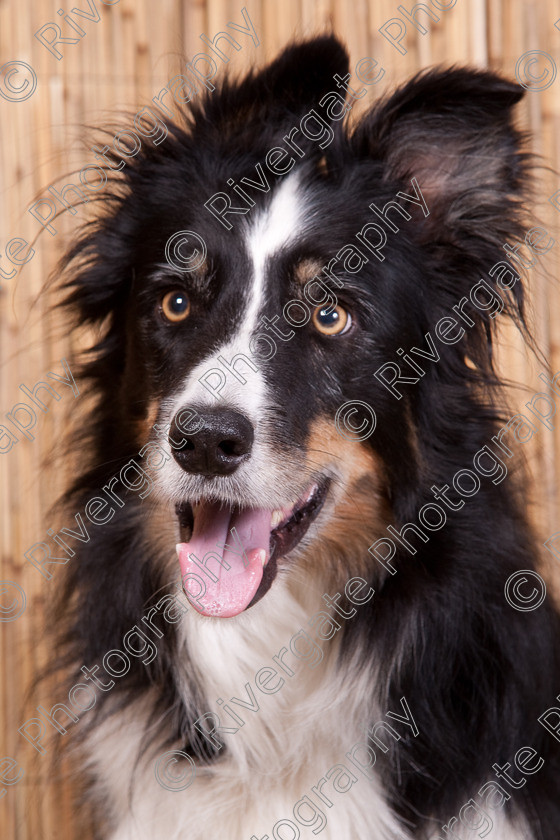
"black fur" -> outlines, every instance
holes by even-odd
[[[310,256],[324,264],[370,220],[369,202],[382,206],[417,177],[431,213],[425,220],[418,211],[388,243],[383,263],[373,259],[357,274],[346,277],[338,301],[356,313],[356,329],[334,347],[303,329],[278,352],[265,374],[278,403],[278,446],[288,453],[305,446],[310,424],[318,415],[331,417],[346,400],[363,400],[375,408],[378,428],[368,442],[383,463],[394,526],[416,521],[419,508],[434,499],[429,488],[447,483],[495,433],[503,421],[499,381],[493,367],[494,319],[481,312],[458,344],[437,346],[442,359],[396,401],[373,375],[401,347],[424,346],[424,336],[473,286],[503,256],[502,245],[522,236],[529,163],[511,113],[522,94],[519,87],[488,72],[452,69],[423,72],[387,99],[376,103],[353,128],[336,122],[334,141],[323,150],[308,142],[300,166],[310,217],[297,246],[270,269],[276,275],[265,310],[272,317],[295,291],[290,276],[297,257]],[[98,402],[79,445],[90,453],[66,499],[73,515],[140,447],[136,423],[145,419],[149,400],[164,398],[215,347],[217,324],[220,342],[236,329],[247,262],[239,243],[242,216],[228,232],[203,206],[231,178],[250,176],[272,146],[334,86],[332,76],[347,73],[347,55],[337,39],[326,37],[288,48],[272,65],[237,82],[228,80],[183,116],[160,146],[146,144],[107,185],[104,215],[87,227],[66,258],[64,286],[75,323],[100,326],[99,338],[82,369]],[[396,709],[403,694],[409,702],[421,734],[393,745],[380,774],[390,802],[413,836],[420,839],[455,815],[491,773],[492,764],[510,761],[519,747],[532,745],[547,763],[508,804],[527,816],[539,840],[555,840],[560,822],[558,744],[537,722],[560,691],[557,618],[549,600],[535,612],[516,612],[504,599],[504,583],[515,570],[535,568],[539,557],[516,476],[499,483],[483,482],[480,491],[424,544],[415,538],[416,556],[403,550],[393,562],[398,574],[386,576],[372,556],[369,560],[376,596],[345,629],[342,658],[360,655],[362,668],[381,661],[381,680],[371,690],[384,709]],[[147,543],[143,528],[151,506],[131,494],[124,508],[71,559],[57,615],[67,628],[62,663],[97,663],[144,614],[157,592],[169,590],[163,549]],[[164,263],[164,244],[175,230],[197,230],[207,242],[213,282],[195,298],[195,329],[185,327],[173,333],[153,320],[155,267]],[[122,708],[154,684],[160,693],[160,743],[181,737],[196,758],[212,761],[211,751],[193,734],[192,723],[206,709],[193,681],[193,706],[184,707],[174,681],[175,633],[167,626],[153,666],[134,662],[130,674],[118,684]],[[526,330],[520,281],[509,294],[501,291],[505,312]]]

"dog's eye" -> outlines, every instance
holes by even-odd
[[[318,331],[324,335],[332,336],[341,334],[349,329],[352,323],[350,314],[338,304],[335,308],[327,306],[319,306],[314,311],[312,319],[313,324]]]
[[[171,322],[176,323],[181,321],[188,317],[190,310],[190,303],[186,293],[179,291],[170,291],[165,294],[161,302],[161,309],[166,319]]]

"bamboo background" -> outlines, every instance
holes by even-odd
[[[32,65],[39,79],[36,91],[27,101],[11,102],[0,97],[0,266],[11,267],[5,256],[6,243],[15,236],[33,241],[40,227],[26,210],[51,182],[93,161],[84,126],[115,125],[125,110],[133,114],[152,99],[180,69],[180,59],[203,51],[200,33],[212,37],[231,21],[242,25],[241,0],[122,0],[111,6],[97,2],[100,22],[79,20],[86,35],[75,45],[62,45],[63,59],[58,62],[32,35],[48,21],[60,22],[57,2],[46,0],[0,0],[0,64],[16,59]],[[73,782],[63,768],[54,776],[47,756],[35,757],[16,729],[34,713],[25,700],[26,687],[45,659],[43,609],[55,590],[56,574],[48,582],[23,558],[23,552],[57,524],[49,518],[48,508],[63,487],[71,465],[63,461],[46,467],[43,460],[57,450],[75,401],[69,389],[62,387],[59,403],[48,397],[49,412],[38,415],[35,441],[21,439],[9,453],[0,455],[0,579],[19,583],[27,593],[27,611],[15,621],[2,623],[0,675],[0,756],[14,756],[26,773],[0,800],[0,837],[12,840],[65,840],[90,836],[71,806]],[[235,34],[243,48],[238,52],[225,45],[233,72],[270,60],[291,37],[311,35],[330,27],[349,44],[352,68],[365,56],[376,58],[386,73],[360,106],[425,66],[442,63],[487,66],[513,79],[517,59],[528,50],[543,50],[560,63],[560,30],[553,25],[560,17],[559,0],[458,0],[452,9],[436,12],[440,19],[422,36],[409,23],[404,56],[377,31],[387,20],[398,15],[399,0],[243,0],[262,44],[255,49],[247,36]],[[39,292],[77,225],[87,217],[83,207],[55,223],[58,235],[42,234],[34,245],[36,256],[0,288],[0,424],[15,403],[25,399],[18,385],[32,386],[50,371],[61,374],[61,358],[70,357],[74,347]],[[546,201],[560,186],[555,175],[547,171],[536,189],[536,202],[529,212],[556,238],[556,246],[529,272],[537,337],[553,372],[560,371],[560,294],[556,278],[560,238],[560,214]],[[542,541],[559,529],[560,432],[543,429],[526,446],[534,482],[526,497]],[[547,90],[528,92],[519,110],[521,124],[533,133],[533,149],[551,169],[560,170],[560,76]],[[518,409],[539,388],[541,365],[527,357],[515,332],[507,331],[500,353],[500,365],[507,375],[530,390],[513,390],[510,403]],[[65,699],[48,695],[43,705]]]

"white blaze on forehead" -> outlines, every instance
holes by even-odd
[[[299,192],[299,173],[290,175],[280,184],[267,207],[259,211],[254,207],[254,218],[249,222],[245,235],[245,245],[252,269],[245,293],[245,310],[242,314],[239,330],[231,339],[197,365],[188,375],[181,390],[175,399],[172,414],[185,405],[215,406],[226,405],[240,409],[256,422],[265,400],[265,384],[260,369],[262,362],[250,350],[251,337],[258,331],[259,316],[265,300],[267,268],[272,257],[296,238],[301,229],[303,210],[302,196]],[[213,369],[219,370],[227,378],[218,401],[199,379]],[[247,383],[240,382],[219,360],[220,356],[228,362],[241,353],[253,364],[247,364],[243,359],[238,362],[238,370]],[[218,321],[215,326],[218,336],[221,326]],[[219,378],[215,373],[214,382]]]
[[[271,259],[300,234],[303,221],[304,203],[299,190],[299,177],[293,173],[280,184],[267,208],[259,211],[254,207],[244,233],[244,243],[251,267],[243,297],[244,305],[237,333],[190,371],[176,394],[162,403],[162,423],[169,423],[180,408],[189,407],[203,413],[205,408],[229,408],[241,412],[253,424],[255,435],[250,460],[240,466],[231,479],[221,479],[237,486],[237,498],[242,497],[246,505],[260,506],[280,489],[284,490],[282,498],[288,498],[286,486],[293,490],[293,476],[287,477],[286,462],[270,439],[270,430],[266,421],[267,409],[276,402],[269,397],[262,368],[265,363],[250,351],[251,339],[258,331],[259,320],[265,302],[268,271]],[[200,492],[197,476],[188,476],[172,457],[158,473],[157,484],[169,498],[188,497],[193,490]],[[216,319],[211,322],[218,340],[229,325]],[[161,444],[171,455],[169,444],[164,434]],[[277,315],[283,314],[279,303]],[[240,278],[232,278],[230,282],[239,282]],[[274,336],[262,329],[273,341]],[[272,499],[271,507],[279,507]]]
[[[250,336],[256,328],[258,315],[262,306],[264,295],[267,263],[271,257],[295,238],[300,228],[303,200],[298,191],[299,181],[299,173],[294,173],[281,183],[269,206],[258,215],[249,229],[247,239],[247,249],[253,265],[253,279],[252,298],[244,320],[243,331],[248,331]]]

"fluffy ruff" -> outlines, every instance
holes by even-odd
[[[555,840],[560,819],[558,742],[538,721],[560,691],[557,618],[549,599],[536,611],[515,611],[504,597],[504,584],[515,571],[534,569],[538,556],[514,474],[499,482],[486,477],[468,498],[451,489],[444,527],[419,526],[419,512],[492,438],[501,423],[499,386],[492,364],[495,312],[471,306],[457,341],[438,343],[438,361],[423,337],[485,277],[507,315],[524,328],[521,280],[501,288],[489,269],[505,259],[502,246],[522,236],[528,162],[511,115],[521,89],[490,73],[459,69],[424,72],[372,108],[351,128],[351,99],[332,79],[348,74],[347,52],[334,37],[323,37],[289,47],[265,70],[222,83],[172,125],[164,143],[145,144],[136,157],[114,157],[100,217],[87,226],[65,260],[63,283],[75,324],[98,327],[98,337],[81,370],[97,401],[79,445],[89,455],[66,498],[71,517],[98,496],[107,506],[92,507],[87,540],[64,537],[75,553],[68,561],[55,624],[65,629],[56,666],[74,668],[74,683],[97,664],[96,704],[73,729],[103,837],[112,840],[189,840],[311,837],[314,832],[335,840],[423,840],[483,837],[487,827],[493,840]],[[243,563],[237,589],[221,578],[225,555],[219,552],[207,566],[220,580],[216,611],[181,592],[181,576],[193,571],[189,545],[210,546],[206,519],[213,510],[228,513],[227,540],[234,520],[263,531]],[[339,407],[358,401],[376,410],[376,429],[366,440],[347,439],[334,426]],[[196,461],[200,438],[228,410],[234,443]],[[182,270],[165,259],[165,244],[178,231],[191,231]],[[401,363],[400,399],[375,374],[389,359]],[[205,258],[189,269],[194,232],[206,246]],[[186,406],[202,421],[190,434],[177,418]],[[524,746],[535,751],[522,778],[514,758]],[[159,759],[175,749],[175,788]],[[128,650],[129,668],[119,675],[111,650]],[[398,350],[416,347],[417,371],[400,360]],[[245,578],[257,555],[266,564],[249,586]],[[396,202],[382,220],[370,207]],[[393,543],[393,557],[367,550]],[[492,768],[508,766],[514,785]],[[324,269],[321,284],[308,285]]]

